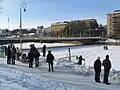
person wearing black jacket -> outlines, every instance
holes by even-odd
[[[7,55],[7,64],[11,64],[11,57],[12,53],[11,55],[12,52],[10,46],[8,46]]]
[[[33,45],[30,45],[30,47],[31,47],[29,52],[28,53],[29,64],[29,68],[33,68],[33,64],[34,56],[34,49]]]
[[[15,64],[16,54],[16,49],[14,45],[12,45],[12,64],[14,65]]]
[[[109,71],[110,73],[111,65],[111,61],[109,59],[109,55],[106,55],[106,59],[104,61],[103,59],[104,72],[104,78],[103,83],[107,84],[108,85],[111,83],[108,83]]]
[[[100,57],[98,57],[96,61],[94,63],[95,77],[95,81],[99,83],[100,81],[100,76],[101,68],[101,64]]]
[[[44,45],[42,49],[43,55],[44,58],[46,55],[46,45]]]
[[[52,71],[54,71],[53,66],[53,62],[54,58],[53,53],[52,55],[50,50],[49,49],[47,57],[47,61],[49,66],[49,71],[48,69],[49,73],[51,70],[52,67]],[[50,67],[51,65],[51,68]]]
[[[85,61],[85,58],[84,60],[80,54],[80,56],[75,58],[79,59],[78,64],[78,65],[82,65],[82,60]]]
[[[40,54],[38,50],[36,49],[38,48],[35,48],[34,53],[35,57],[34,55],[35,61],[35,67],[39,67],[39,60]]]

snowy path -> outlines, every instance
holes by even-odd
[[[10,68],[8,67],[12,68],[22,71],[26,73],[29,73],[35,75],[41,76],[45,78],[46,78],[60,82],[62,82],[62,83],[70,85],[77,88],[77,90],[119,90],[120,87],[116,85],[112,85],[108,86],[101,83],[97,84],[99,83],[95,83],[93,77],[85,77],[72,74],[63,72],[60,71],[60,72],[56,70],[56,71],[52,73],[53,72],[48,72],[47,70],[49,69],[40,67],[38,68],[32,68],[34,69],[28,68],[29,67],[25,64],[21,64],[20,62],[16,62],[18,63],[14,66],[12,65],[6,66],[5,63],[1,64],[0,66],[6,67]]]

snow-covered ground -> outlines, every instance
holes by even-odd
[[[61,46],[66,46],[73,45],[75,44],[70,44],[58,43],[53,43],[55,44],[51,43],[37,43],[32,42],[30,43],[23,43],[22,45],[24,50],[25,49],[30,49],[30,44],[35,44],[36,48],[42,48],[44,45],[45,44],[47,48],[48,47],[54,47],[58,46],[56,47]],[[20,44],[14,44],[15,46],[20,48]]]
[[[56,71],[52,73],[48,73],[47,70],[47,63],[45,63],[45,58],[40,57],[40,63],[41,67],[37,68],[29,69],[27,64],[19,63],[21,62],[16,62],[16,65],[14,66],[10,65],[6,65],[6,60],[1,59],[0,62],[0,73],[3,73],[1,74],[0,75],[0,88],[4,88],[2,89],[0,90],[43,90],[43,89],[48,90],[74,90],[76,87],[77,89],[76,90],[119,90],[120,86],[120,67],[119,63],[120,63],[119,59],[120,57],[119,55],[120,51],[120,47],[118,46],[108,46],[108,50],[107,51],[103,50],[103,46],[98,45],[90,45],[86,46],[82,46],[70,47],[71,49],[71,55],[73,56],[71,61],[68,60],[68,47],[56,48],[52,48],[50,49],[54,55],[55,57],[54,66],[55,70]],[[110,59],[112,63],[112,68],[110,73],[109,82],[112,84],[109,86],[107,86],[103,84],[102,83],[98,84],[94,82],[94,73],[93,64],[96,58],[99,56],[101,57],[101,62],[104,59],[106,54],[108,54],[110,55]],[[81,66],[74,64],[79,61],[76,59],[76,55],[82,55],[86,62],[85,65]],[[101,82],[103,79],[103,71],[102,69],[101,76]],[[71,86],[67,86],[64,84],[67,84]],[[13,88],[14,89],[9,89],[9,88]],[[5,87],[6,84],[6,88],[3,87]],[[41,89],[37,89],[40,88],[42,88]],[[60,82],[62,83],[57,83]],[[48,89],[46,88],[49,87]]]
[[[101,58],[101,62],[102,61],[104,60],[106,55],[108,54],[110,57],[110,59],[112,63],[112,68],[118,70],[120,70],[120,64],[119,66],[120,60],[120,54],[119,56],[120,52],[120,46],[108,46],[108,50],[103,50],[103,45],[90,45],[86,46],[80,46],[70,47],[71,49],[71,56],[73,56],[73,59],[72,57],[73,62],[78,62],[77,58],[76,60],[76,54],[77,56],[82,55],[86,62],[85,63],[86,66],[93,66],[94,61],[95,61],[98,56]],[[56,60],[67,59],[67,60],[69,59],[65,57],[68,57],[68,47],[64,47],[60,48],[52,48],[47,50],[51,50],[54,55]],[[42,56],[42,53],[41,54]]]
[[[70,86],[57,82],[52,80],[46,79],[37,75],[33,75],[29,73],[30,74],[17,70],[13,67],[5,64],[6,63],[5,61],[7,60],[3,61],[3,59],[0,59],[0,90],[76,90]],[[19,65],[19,62],[18,63]]]
[[[104,42],[120,42],[120,40],[110,39],[108,39]]]

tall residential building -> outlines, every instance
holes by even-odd
[[[107,14],[107,33],[108,37],[116,37],[116,36],[118,33],[120,29],[118,26],[119,26],[120,20],[120,10],[115,10],[114,12]]]

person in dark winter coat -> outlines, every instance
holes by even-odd
[[[106,46],[104,44],[103,49],[106,50]]]
[[[30,67],[33,66],[33,61],[35,57],[35,67],[38,67],[39,65],[39,58],[40,54],[36,47],[33,45],[29,46],[31,47],[28,58],[30,57],[32,59],[29,59],[30,63],[29,64]]]
[[[79,59],[78,64],[78,65],[82,65],[82,60],[86,61],[85,60],[85,58],[84,60],[80,54],[80,56],[75,58]]]
[[[33,55],[31,50],[28,54],[29,64],[29,68],[33,68],[33,58],[34,60]]]
[[[33,52],[34,50],[33,54],[34,52],[35,63],[35,67],[39,67],[39,60],[40,54],[38,50],[36,50],[38,49],[34,47]]]
[[[46,45],[44,45],[42,49],[43,55],[44,58],[46,55]]]
[[[71,51],[69,47],[68,50],[69,61],[71,61]]]
[[[99,83],[100,81],[100,76],[101,68],[101,64],[100,57],[98,57],[96,61],[94,63],[95,77],[95,81]]]
[[[15,63],[16,51],[16,49],[14,45],[12,47],[12,62],[13,66]]]
[[[110,73],[111,65],[111,61],[109,59],[109,55],[106,55],[106,59],[104,61],[103,59],[104,72],[104,78],[103,83],[107,84],[108,85],[111,83],[108,83],[109,71]]]
[[[11,51],[12,53],[10,46],[8,46],[7,55],[7,64],[11,64]]]
[[[50,67],[51,65],[52,71],[54,71],[53,67],[53,63],[54,57],[52,53],[51,55],[51,51],[48,51],[47,60],[49,66],[49,70],[47,71],[51,71]]]
[[[7,46],[3,47],[5,48],[5,56],[7,56],[7,48],[8,50]]]
[[[106,46],[106,50],[108,50],[108,46]]]

